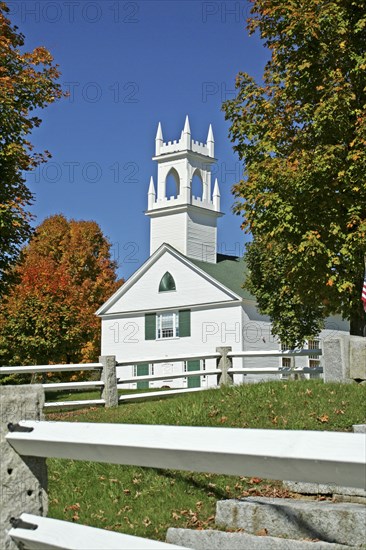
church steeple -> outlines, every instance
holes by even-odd
[[[148,209],[146,213],[151,219],[151,254],[164,242],[170,244],[189,257],[216,263],[217,226],[217,218],[222,215],[220,211],[220,195],[217,179],[213,195],[211,193],[211,166],[217,161],[214,157],[214,139],[211,124],[209,128],[206,144],[196,141],[192,138],[189,120],[187,115],[180,139],[164,143],[161,125],[159,122],[155,142],[155,155],[154,159],[158,164],[157,189],[151,178],[148,194]],[[176,196],[167,197],[167,179],[169,175],[173,175],[177,186]],[[196,176],[201,180],[202,190],[200,196],[195,197],[192,193],[192,180]]]

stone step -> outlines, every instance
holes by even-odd
[[[344,501],[348,500],[350,502],[366,503],[366,490],[364,489],[340,486],[335,484],[324,484],[304,482],[294,481],[283,481],[284,488],[292,492],[298,493],[302,495],[330,495],[334,496],[334,500],[342,500],[342,496]]]
[[[270,537],[281,537],[295,539],[318,539],[322,541],[352,546],[361,546],[365,544],[366,538],[366,508],[363,504],[345,503],[334,503],[330,501],[306,501],[291,499],[260,497],[249,497],[242,500],[234,500],[218,501],[216,509],[216,524],[221,527],[232,528],[243,528],[247,533],[255,534],[265,528]]]
[[[314,542],[312,541],[278,538],[270,536],[258,536],[242,532],[228,532],[213,530],[196,530],[173,528],[169,528],[167,532],[166,542],[182,546],[190,549],[199,550],[345,550],[345,546],[339,544],[320,541]]]

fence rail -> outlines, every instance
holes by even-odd
[[[51,372],[85,371],[94,370],[99,370],[104,366],[100,363],[87,363],[83,364],[61,364],[51,365],[29,366],[17,366],[11,367],[7,366],[3,367],[0,367],[0,375],[17,374],[24,374],[28,373],[30,374],[34,373]]]
[[[265,350],[261,351],[257,350],[253,351],[231,351],[227,353],[228,357],[243,357],[241,358],[250,357],[294,357],[314,355],[319,356],[323,353],[321,349],[303,349],[295,350]]]
[[[77,524],[59,520],[37,516],[32,514],[22,513],[19,519],[26,524],[33,526],[33,529],[21,527],[13,528],[9,531],[9,535],[16,543],[21,544],[27,549],[41,550],[61,548],[59,545],[55,546],[55,541],[62,541],[62,549],[84,550],[88,549],[99,550],[119,550],[123,549],[134,550],[188,550],[186,548],[162,542],[134,536]]]
[[[144,359],[138,358],[133,358],[127,361],[121,362],[117,362],[117,366],[127,366],[143,364],[150,363],[156,364],[161,363],[168,363],[184,361],[192,360],[197,359],[207,359],[214,358],[219,359],[222,355],[218,352],[211,353],[188,354],[172,356],[166,357],[168,356],[149,357]]]
[[[336,484],[362,488],[365,483],[365,469],[366,443],[363,434],[328,432],[312,432],[284,430],[272,430],[151,425],[107,424],[63,422],[50,423],[46,422],[24,421],[20,425],[28,431],[12,431],[5,437],[18,454],[26,456],[63,458],[77,460],[95,461],[108,463],[246,476],[258,476],[262,478]]]
[[[69,400],[65,401],[47,402],[44,404],[44,408],[47,409],[70,408],[75,408],[91,406],[102,406],[106,404],[105,399],[84,399],[82,400]]]

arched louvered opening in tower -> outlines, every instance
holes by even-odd
[[[201,172],[198,168],[194,172],[192,179],[191,186],[191,191],[192,197],[201,199],[202,201],[203,195],[203,182]]]
[[[172,275],[168,272],[166,272],[162,278],[159,285],[159,292],[175,291],[176,287],[174,279]]]
[[[166,179],[166,196],[168,199],[171,198],[176,198],[179,196],[180,192],[180,180],[179,175],[176,169],[175,168],[171,168],[168,173]]]

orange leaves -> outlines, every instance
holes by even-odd
[[[257,484],[262,482],[262,479],[257,477],[252,477],[249,481],[250,484]]]
[[[79,503],[75,503],[77,504],[66,506],[64,509],[64,513],[65,513],[70,510],[71,511],[75,512],[74,513],[72,516],[72,521],[77,521],[80,519],[78,513],[80,509],[80,505]]]
[[[20,281],[11,291],[2,313],[4,324],[4,335],[12,335],[7,340],[15,348],[8,352],[22,354],[19,358],[20,362],[33,363],[94,361],[98,354],[100,336],[99,321],[94,314],[95,310],[116,290],[120,283],[116,282],[115,265],[109,254],[110,245],[95,222],[68,220],[63,215],[56,215],[47,219],[37,228],[34,236],[24,250],[22,264],[17,267]]]

